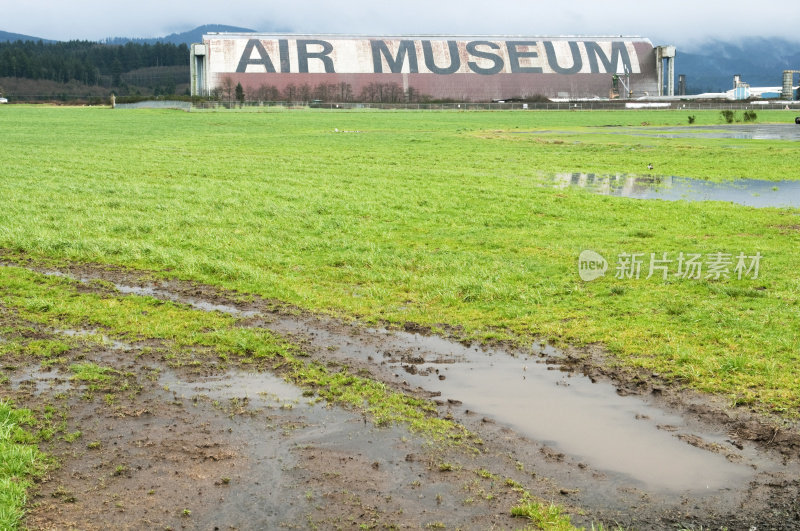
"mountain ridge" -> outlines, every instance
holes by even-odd
[[[57,41],[21,34],[9,32],[4,31],[0,30],[0,42],[32,41],[35,42],[41,41],[45,43],[52,43]]]
[[[206,24],[184,32],[174,33],[162,37],[148,38],[138,38],[116,37],[104,39],[102,43],[120,45],[129,42],[145,44],[165,43],[176,44],[189,44],[201,42],[203,34],[218,32],[253,33],[258,31],[252,29],[234,26],[215,24]]]

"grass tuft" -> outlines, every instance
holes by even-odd
[[[13,402],[0,400],[0,529],[16,530],[23,515],[27,499],[26,492],[32,485],[35,478],[43,474],[47,465],[47,458],[32,444],[33,436],[23,427],[34,424],[32,413],[28,410],[15,408]]]

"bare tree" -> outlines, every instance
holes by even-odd
[[[284,89],[283,96],[286,101],[295,101],[297,98],[297,89],[296,85],[292,84],[288,84]]]
[[[401,86],[396,83],[389,83],[385,85],[384,94],[386,99],[384,100],[389,102],[394,103],[400,102],[403,98],[403,91]]]
[[[257,96],[258,100],[263,101],[275,101],[280,99],[280,93],[277,88],[273,85],[262,84],[257,91]]]
[[[323,101],[330,101],[336,98],[338,89],[336,85],[332,84],[320,83],[315,87],[314,92],[314,98]]]
[[[338,86],[338,94],[340,102],[347,102],[351,101],[353,97],[352,86],[348,83],[344,82],[340,82]]]
[[[233,100],[234,93],[236,85],[234,82],[232,77],[227,75],[222,78],[220,87],[225,98],[229,102]]]
[[[255,93],[255,96],[258,101],[264,101],[268,99],[268,85],[264,84],[261,84],[258,88]]]
[[[302,85],[298,88],[298,96],[301,101],[307,102],[312,99],[312,89],[310,85],[306,83]]]
[[[360,100],[366,102],[372,102],[379,101],[380,95],[380,84],[372,82],[368,84],[363,87],[360,96]]]

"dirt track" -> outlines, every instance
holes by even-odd
[[[294,339],[314,359],[350,367],[405,393],[437,400],[441,417],[453,418],[483,439],[479,450],[431,444],[401,426],[377,427],[359,412],[310,401],[302,392],[268,373],[256,375],[231,367],[223,373],[204,368],[171,369],[165,359],[149,354],[145,343],[116,344],[79,353],[83,359],[122,370],[142,391],[110,407],[99,393],[92,397],[57,367],[45,372],[35,365],[3,369],[10,378],[1,391],[28,408],[58,402],[67,416],[68,431],[82,430],[79,442],[56,441],[46,448],[62,461],[34,496],[26,525],[32,528],[165,528],[231,529],[378,526],[488,528],[523,527],[525,522],[511,518],[509,510],[520,498],[510,479],[542,499],[585,511],[572,517],[577,525],[600,521],[643,529],[665,528],[794,529],[800,527],[800,438],[796,427],[768,422],[755,414],[677,388],[653,376],[608,369],[599,348],[558,352],[545,346],[535,352],[507,347],[465,346],[446,338],[432,338],[409,322],[405,331],[377,329],[307,314],[266,301],[249,299],[208,287],[173,281],[153,281],[139,272],[81,265],[57,271],[82,280],[101,279],[115,283],[120,295],[135,293],[183,302],[203,310],[229,312],[240,318],[240,326],[262,326]],[[639,430],[677,452],[689,451],[714,472],[731,467],[716,488],[671,488],[647,471],[640,474],[613,467],[613,447],[608,457],[568,451],[568,442],[533,436],[521,412],[554,408],[546,401],[501,404],[494,410],[486,397],[455,384],[487,354],[497,372],[511,358],[526,382],[533,381],[534,366],[569,394],[608,385],[638,412],[630,421],[625,443],[637,444]],[[599,441],[598,428],[588,428],[578,436]],[[674,422],[661,424],[652,416],[663,414]],[[57,334],[54,330],[40,329],[38,334]],[[86,290],[107,289],[86,283]],[[504,406],[514,413],[504,418]]]

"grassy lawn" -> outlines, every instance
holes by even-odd
[[[539,338],[573,344],[602,343],[620,364],[644,368],[702,390],[794,418],[800,416],[800,257],[800,210],[756,209],[731,204],[649,201],[594,195],[579,189],[556,189],[542,177],[555,172],[642,174],[651,161],[662,174],[718,180],[738,178],[797,179],[800,155],[796,142],[639,137],[620,126],[685,125],[691,113],[699,126],[722,124],[719,112],[637,111],[551,112],[184,112],[4,106],[0,111],[3,134],[0,152],[0,249],[8,255],[126,265],[278,299],[304,308],[367,321],[414,322],[437,328],[457,327],[466,338],[508,339],[524,344]],[[462,438],[461,428],[430,416],[432,405],[389,392],[378,383],[345,373],[335,373],[300,358],[293,346],[270,334],[234,327],[232,319],[134,297],[117,298],[78,293],[70,281],[0,267],[0,306],[27,322],[59,327],[95,325],[116,337],[132,339],[145,323],[151,336],[176,347],[193,345],[210,358],[280,365],[284,375],[329,400],[366,406],[378,422],[404,421],[439,438]],[[676,260],[681,253],[709,258],[715,254],[761,256],[759,276],[710,278],[646,277],[651,253]],[[11,493],[0,507],[0,526],[17,518],[36,455],[0,473],[0,491]],[[30,355],[48,363],[68,363],[59,357],[69,344],[16,341],[13,329],[5,327],[0,357]],[[30,414],[0,401],[0,454],[13,455],[29,441],[20,429]],[[578,255],[587,248],[606,256],[611,271],[601,279],[586,283],[578,276]],[[125,377],[100,366],[70,365],[74,379],[105,385]],[[644,254],[641,278],[615,278],[615,268],[622,253]],[[758,112],[760,122],[792,122],[784,111]],[[539,511],[521,505],[520,516],[540,519]],[[149,315],[147,323],[129,321],[133,314]],[[174,363],[204,363],[203,357]]]
[[[668,139],[615,135],[580,135],[576,123],[590,122],[593,126],[636,123],[677,124],[686,121],[683,112],[373,112],[187,113],[171,111],[122,111],[13,106],[2,110],[6,146],[0,154],[0,248],[45,257],[129,265],[263,295],[311,309],[374,320],[462,326],[468,336],[510,338],[524,343],[538,337],[577,343],[601,342],[623,362],[677,377],[699,389],[731,395],[732,399],[796,415],[800,401],[798,316],[800,213],[789,209],[754,209],[730,204],[647,201],[593,195],[581,190],[554,190],[537,177],[542,171],[635,172],[649,161],[672,160],[664,171],[680,176],[776,178],[796,176],[800,158],[796,142]],[[584,248],[597,251],[613,262],[620,253],[713,254],[762,254],[759,279],[615,278],[611,275],[588,284],[578,278],[577,257]],[[515,135],[514,130],[550,129],[561,124],[570,132]],[[697,123],[721,123],[718,112],[697,113]]]
[[[13,403],[0,399],[0,529],[15,529],[22,516],[27,497],[26,491],[32,484],[31,479],[43,472],[47,459],[37,449],[33,443],[38,439],[25,428],[33,423],[31,412],[25,409],[16,408]]]

